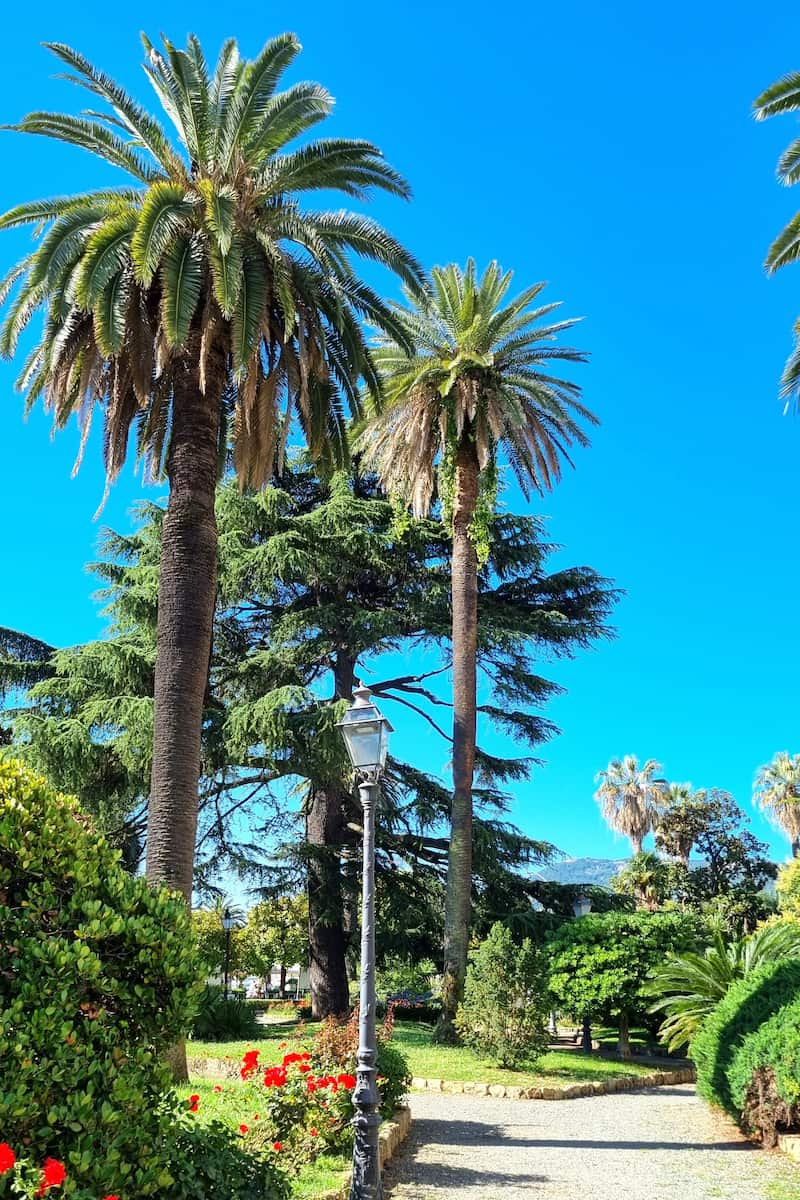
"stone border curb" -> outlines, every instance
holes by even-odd
[[[392,1120],[383,1122],[379,1135],[379,1150],[381,1171],[385,1167],[408,1136],[412,1125],[411,1110],[409,1106],[403,1105],[395,1110]],[[351,1186],[351,1176],[349,1172],[340,1187],[328,1190],[318,1195],[314,1200],[348,1200]]]
[[[800,1162],[800,1135],[796,1134],[785,1134],[778,1137],[778,1148],[789,1157]]]
[[[413,1090],[514,1099],[527,1099],[555,1101],[602,1095],[681,1083],[693,1083],[697,1080],[695,1068],[683,1068],[674,1071],[653,1073],[645,1075],[620,1076],[601,1082],[569,1085],[562,1087],[525,1087],[469,1081],[454,1081],[413,1077],[411,1085]],[[797,1151],[800,1158],[800,1145]]]

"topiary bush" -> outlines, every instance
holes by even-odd
[[[723,1108],[749,1132],[759,1134],[768,1145],[774,1144],[778,1127],[795,1125],[800,1115],[800,961],[788,959],[761,967],[733,985],[703,1024],[691,1046],[691,1054],[697,1066],[699,1092],[706,1100]]]
[[[470,1046],[500,1067],[513,1067],[532,1063],[548,1049],[546,1026],[548,1010],[547,964],[543,954],[526,938],[520,946],[516,945],[508,928],[497,922],[471,957],[467,972],[464,1000],[456,1015],[455,1026],[462,1039]]]
[[[0,1132],[4,1141],[35,1163],[50,1157],[63,1162],[67,1172],[62,1191],[74,1200],[118,1194],[128,1200],[154,1196],[182,1200],[186,1195],[186,1167],[180,1146],[192,1133],[183,1133],[164,1053],[189,1027],[199,992],[194,945],[184,900],[124,872],[115,853],[79,811],[74,800],[56,793],[44,780],[12,760],[0,758]],[[0,1196],[11,1194],[12,1174],[0,1175]],[[224,1195],[236,1196],[235,1184]]]

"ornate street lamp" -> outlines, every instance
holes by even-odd
[[[379,1152],[380,1098],[377,1086],[377,1051],[375,1019],[375,811],[379,790],[379,778],[385,766],[388,750],[388,736],[393,728],[373,702],[369,690],[361,684],[354,692],[354,701],[339,724],[358,783],[363,816],[363,855],[359,1043],[357,1055],[357,1084],[353,1094],[355,1112],[353,1166],[350,1200],[382,1200]]]
[[[229,997],[229,977],[230,949],[231,931],[234,925],[234,918],[229,909],[225,907],[222,917],[222,924],[225,935],[224,981],[224,998],[226,1002]]]
[[[580,918],[586,916],[591,912],[592,906],[592,901],[590,896],[583,894],[578,894],[574,900],[572,906],[575,917]],[[582,1031],[581,1050],[589,1055],[592,1051],[592,1047],[591,1024],[588,1016],[584,1016],[582,1022]]]

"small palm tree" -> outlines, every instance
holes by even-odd
[[[776,826],[790,838],[793,857],[800,855],[800,754],[791,756],[786,751],[777,753],[771,762],[758,769],[754,785],[754,803],[766,813]]]
[[[0,229],[33,224],[36,247],[10,273],[0,288],[0,301],[18,287],[0,335],[0,352],[10,358],[32,313],[44,310],[44,328],[18,379],[30,406],[40,397],[60,428],[76,413],[85,441],[96,405],[103,410],[105,463],[109,485],[123,466],[131,430],[151,476],[169,478],[169,501],[163,525],[155,686],[155,731],[147,849],[147,877],[192,894],[200,744],[217,576],[216,481],[230,438],[234,467],[243,486],[261,487],[282,454],[294,411],[316,458],[342,458],[346,452],[344,407],[360,412],[360,378],[377,395],[377,373],[359,324],[362,316],[401,339],[404,329],[354,269],[353,255],[377,260],[414,286],[421,276],[414,259],[373,221],[341,211],[317,211],[306,202],[317,193],[363,198],[376,189],[406,197],[408,188],[375,147],[364,141],[325,139],[289,146],[329,115],[332,98],[316,83],[300,83],[278,91],[279,81],[301,47],[292,33],[269,41],[254,61],[241,60],[234,40],[225,41],[214,71],[208,70],[199,41],[190,35],[185,52],[164,39],[164,53],[145,40],[145,71],[176,138],[110,78],[65,44],[48,47],[71,73],[66,77],[111,109],[106,114],[31,113],[15,129],[77,145],[127,174],[125,186],[20,205],[0,219]]]
[[[611,828],[629,838],[634,856],[640,854],[645,836],[654,829],[665,806],[668,793],[667,781],[656,774],[663,769],[655,759],[646,760],[640,767],[635,756],[627,755],[619,760],[612,760],[606,770],[599,772],[594,782],[600,783],[595,795],[605,819]]]
[[[645,993],[657,998],[648,1011],[665,1013],[666,1017],[660,1028],[660,1036],[671,1053],[688,1046],[707,1017],[732,984],[760,966],[784,958],[800,956],[800,925],[792,921],[765,926],[747,937],[727,944],[718,932],[711,946],[702,953],[669,954],[664,964],[655,970],[645,988]]]
[[[615,892],[632,897],[635,901],[638,909],[655,912],[669,896],[669,867],[656,853],[642,851],[629,860],[611,881],[611,886]]]
[[[452,520],[453,786],[445,927],[442,1038],[451,1037],[452,1021],[463,992],[470,920],[472,837],[472,796],[476,747],[476,656],[478,625],[478,574],[495,496],[495,470],[499,455],[506,457],[524,494],[549,489],[559,478],[571,444],[587,445],[583,424],[596,420],[580,402],[579,386],[552,373],[555,363],[586,361],[585,353],[555,343],[556,336],[574,324],[574,320],[546,321],[558,304],[535,305],[545,284],[537,283],[510,301],[506,300],[512,276],[492,262],[480,278],[471,259],[463,270],[454,264],[432,271],[432,287],[419,297],[406,292],[406,305],[392,308],[403,337],[380,336],[376,357],[383,383],[386,406],[365,431],[360,444],[389,492],[404,497],[418,517],[428,513],[438,485],[446,513]]]
[[[800,112],[800,73],[793,72],[784,76],[761,93],[754,102],[754,113],[756,120],[764,120],[773,116]],[[769,248],[765,264],[768,273],[773,274],[785,265],[796,262],[800,256],[800,211],[787,224]],[[800,318],[794,325],[795,347],[784,368],[781,380],[781,395],[789,405],[793,399],[796,407],[800,396]],[[779,181],[786,186],[792,186],[800,180],[800,138],[795,138],[778,160],[777,173]]]

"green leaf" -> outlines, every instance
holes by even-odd
[[[204,197],[206,208],[206,225],[219,246],[220,253],[224,255],[229,252],[235,227],[237,195],[232,187],[226,184],[216,185],[211,179],[203,179],[198,185]]]
[[[99,349],[104,356],[109,357],[118,354],[122,347],[125,335],[127,306],[130,292],[130,287],[127,273],[121,271],[108,282],[95,305],[93,311],[95,323],[95,335]]]
[[[158,182],[150,188],[142,206],[137,226],[132,239],[131,250],[137,279],[146,286],[150,283],[170,242],[184,230],[192,213],[193,206],[187,198],[185,188],[178,184]]]
[[[215,296],[226,319],[230,319],[235,310],[242,282],[242,248],[238,237],[234,235],[227,253],[222,253],[217,243],[212,239],[209,246],[209,255],[214,285]]]
[[[172,243],[163,260],[161,274],[163,292],[162,305],[164,325],[170,345],[180,346],[185,343],[200,296],[203,278],[203,255],[198,239],[185,237]]]
[[[258,341],[267,293],[267,274],[263,257],[253,249],[244,260],[242,276],[242,284],[239,292],[238,301],[231,323],[231,340],[234,371],[241,372],[247,364]]]
[[[131,236],[137,224],[138,214],[132,210],[120,214],[103,223],[90,237],[84,250],[77,282],[76,298],[79,305],[86,310],[92,309],[101,293],[114,275],[118,273],[129,261]]]

